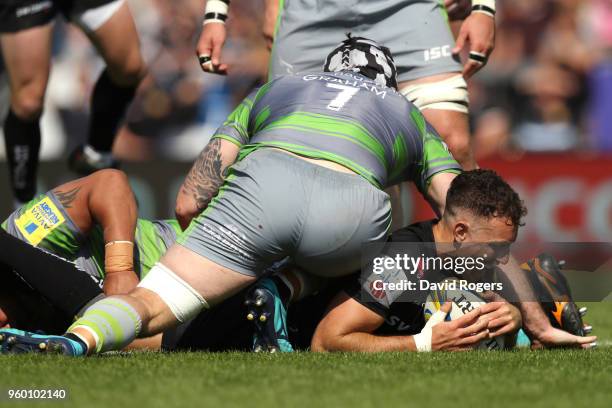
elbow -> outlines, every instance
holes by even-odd
[[[196,217],[198,213],[194,209],[182,202],[180,198],[177,201],[175,208],[175,216],[182,230],[185,230],[189,225],[192,219]]]
[[[340,351],[342,350],[341,343],[342,336],[338,333],[322,330],[317,329],[311,341],[310,348],[312,352],[327,352]]]
[[[322,341],[319,337],[315,336],[312,340],[311,343],[310,348],[312,352],[327,352],[332,351],[325,347],[325,342]]]

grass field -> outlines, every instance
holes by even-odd
[[[601,347],[592,351],[568,350],[454,353],[333,354],[321,355],[306,353],[271,355],[236,353],[211,354],[207,353],[172,354],[138,353],[106,356],[84,359],[71,359],[51,356],[0,356],[0,406],[61,406],[114,408],[128,405],[140,408],[179,406],[215,407],[220,406],[325,406],[380,407],[392,405],[402,406],[537,407],[612,407],[612,302],[589,304],[588,322],[594,325]],[[6,397],[8,388],[65,388],[68,393],[67,401],[15,402]]]

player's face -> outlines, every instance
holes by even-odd
[[[484,257],[491,265],[508,263],[510,246],[516,239],[517,229],[509,219],[501,217],[468,217],[465,221],[458,224],[455,229],[455,241],[461,243],[462,251],[461,256]]]

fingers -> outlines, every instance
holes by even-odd
[[[483,305],[479,307],[480,310],[482,315],[486,315],[497,311],[504,306],[505,302],[491,302]]]
[[[226,33],[224,24],[208,24],[204,26],[198,45],[196,53],[201,67],[204,72],[219,74],[223,75],[227,74],[227,65],[222,63],[221,62],[221,53],[225,40]]]
[[[215,71],[219,68],[220,63],[221,51],[223,43],[218,41],[213,41],[212,55],[211,56],[212,60],[212,64]]]
[[[454,326],[455,329],[469,326],[475,323],[481,315],[480,308],[476,308],[457,319],[451,322]],[[486,326],[486,321],[485,324]]]
[[[487,327],[488,323],[486,320],[479,320],[474,323],[470,325],[460,329],[458,329],[458,333],[459,337],[464,337],[479,333],[483,331],[488,331]]]
[[[465,46],[466,41],[468,37],[468,30],[462,28],[459,33],[459,34],[457,38],[455,47],[452,51],[453,54],[458,54],[462,51]]]
[[[212,57],[206,54],[202,54],[198,56],[201,68],[205,72],[212,73],[222,75],[226,75],[228,72],[228,64],[222,64],[215,65],[213,62]]]
[[[469,349],[476,345],[482,341],[487,339],[488,338],[490,334],[488,330],[484,330],[484,331],[479,332],[463,338],[457,342],[457,345],[464,347],[468,346],[466,347]]]
[[[597,339],[597,336],[583,336],[585,337],[578,336],[574,336],[576,339],[576,343],[582,345],[580,346],[588,345],[591,343],[595,343]]]
[[[482,53],[471,51],[469,58],[464,67],[463,73],[464,79],[468,79],[481,69],[487,63],[487,58],[483,57]]]
[[[432,327],[439,323],[443,322],[446,318],[447,315],[450,311],[452,307],[452,302],[445,302],[445,304],[437,311],[430,317],[425,326],[426,327]]]

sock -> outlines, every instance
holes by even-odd
[[[293,294],[293,289],[289,282],[283,279],[279,276],[274,276],[270,278],[275,284],[278,290],[282,302],[285,306],[292,300]]]
[[[7,159],[9,166],[10,182],[15,196],[19,201],[24,202],[30,201],[34,196],[36,192],[36,179],[41,138],[39,121],[26,121],[17,117],[11,109],[6,118],[4,125],[4,130]]]
[[[106,68],[100,76],[96,83],[92,94],[91,105],[91,116],[89,128],[89,139],[88,144],[97,151],[102,153],[111,151],[115,136],[128,106],[132,100],[136,91],[137,85],[124,87],[115,84],[111,79]]]
[[[86,342],[79,336],[72,333],[66,333],[64,336],[76,342],[81,346],[83,350],[88,350],[88,346]]]
[[[142,325],[141,319],[137,311],[126,301],[118,297],[108,297],[92,305],[68,330],[67,334],[72,333],[77,336],[79,335],[73,332],[78,328],[88,331],[95,338],[95,344],[88,347],[90,354],[91,352],[100,353],[115,350],[121,350],[133,341],[141,331]]]
[[[325,281],[325,279],[303,271],[297,267],[291,267],[284,270],[274,277],[276,283],[280,293],[280,287],[288,288],[290,292],[290,301],[293,302],[300,300],[309,295],[316,293],[322,286]],[[278,284],[278,280],[283,283],[280,285]]]

